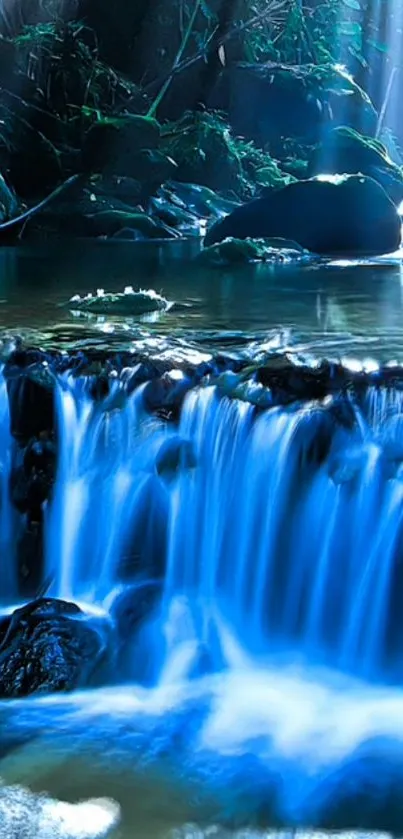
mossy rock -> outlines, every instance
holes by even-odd
[[[346,126],[340,126],[334,128],[314,151],[310,166],[310,175],[316,175],[324,172],[329,174],[336,173],[359,174],[367,175],[380,183],[393,201],[398,205],[403,199],[403,170],[391,160],[386,149],[381,142],[361,134],[353,129]]]
[[[101,117],[89,128],[84,141],[82,155],[84,170],[92,172],[103,172],[106,168],[111,173],[137,177],[127,170],[127,161],[141,151],[158,149],[160,143],[161,129],[159,123],[154,119],[138,115],[129,115],[118,118]]]
[[[234,136],[229,125],[219,112],[188,112],[179,120],[164,127],[162,138],[162,147],[168,156],[172,157],[178,165],[176,180],[186,183],[197,184],[219,192],[228,198],[241,198],[253,197],[259,184],[275,186],[282,186],[291,181],[291,176],[283,173],[275,159],[267,152],[257,148],[253,142],[246,142],[243,138]]]
[[[114,236],[123,230],[133,230],[145,238],[169,238],[173,237],[173,233],[164,225],[153,220],[150,216],[143,212],[128,212],[117,210],[105,210],[85,217],[84,229],[87,235],[98,237],[101,236],[110,237]]]
[[[89,294],[83,297],[76,295],[64,305],[73,311],[84,312],[90,314],[103,314],[115,316],[133,316],[140,315],[156,311],[165,311],[169,305],[166,299],[152,290],[145,291],[143,290],[135,291],[132,287],[127,287],[124,292],[112,293],[99,292],[95,295]]]
[[[198,261],[211,266],[221,267],[226,265],[247,264],[255,262],[286,262],[310,255],[295,242],[281,239],[254,239],[249,237],[244,239],[229,237],[222,241],[206,247],[197,257]]]

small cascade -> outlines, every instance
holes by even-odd
[[[50,581],[49,595],[107,606],[126,581],[164,578],[159,609],[145,635],[159,653],[162,680],[242,665],[251,657],[294,655],[372,679],[402,671],[403,623],[400,618],[400,593],[403,589],[403,395],[398,389],[363,388],[322,400],[261,409],[224,395],[215,386],[195,387],[185,397],[178,426],[148,414],[143,384],[132,392],[124,375],[111,379],[107,396],[94,396],[94,378],[64,374],[57,377],[56,392],[58,470],[52,494],[44,506],[45,558],[44,578]],[[16,594],[12,546],[16,540],[8,488],[13,450],[6,383],[0,378],[0,539],[2,550],[0,581],[3,602]]]
[[[143,514],[144,496],[151,469],[147,470],[152,454],[147,445],[147,437],[152,435],[154,444],[164,438],[164,431],[158,423],[146,419],[142,410],[142,387],[128,397],[121,382],[115,381],[106,400],[95,401],[90,392],[90,380],[66,377],[59,378],[56,394],[57,405],[59,462],[54,494],[47,513],[46,536],[46,574],[52,582],[52,594],[58,597],[95,602],[101,601],[111,592],[117,581],[117,570],[138,517]]]
[[[373,677],[389,657],[395,662],[403,648],[403,626],[396,620],[395,587],[399,584],[403,507],[403,471],[396,461],[402,437],[398,417],[403,415],[401,394],[369,391],[364,406],[354,408],[356,421],[350,430],[338,425],[324,406],[275,407],[256,416],[249,405],[218,396],[213,387],[191,393],[182,412],[180,434],[194,441],[198,466],[192,474],[184,472],[172,493],[165,597],[167,610],[173,598],[187,597],[193,612],[192,634],[197,633],[201,649],[214,648],[217,662],[222,653],[216,642],[223,621],[252,653],[260,655],[276,652],[299,651],[309,659]]]

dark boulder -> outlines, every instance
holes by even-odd
[[[395,204],[399,204],[403,199],[403,173],[401,167],[394,163],[390,158],[385,147],[378,141],[362,135],[358,132],[345,126],[341,126],[333,129],[326,137],[324,141],[317,146],[311,160],[309,170],[312,176],[318,175],[322,173],[331,174],[343,173],[350,174],[361,174],[372,178],[380,183]]]
[[[161,603],[163,588],[161,581],[143,580],[128,586],[119,592],[111,606],[110,613],[115,626],[116,636],[114,672],[117,679],[130,680],[150,684],[154,682],[157,674],[159,653],[155,655],[155,646],[156,637],[154,621]],[[158,645],[163,650],[164,643],[163,639],[158,635]]]
[[[9,401],[11,433],[19,440],[27,441],[34,437],[53,430],[55,417],[54,398],[54,378],[47,365],[37,362],[23,369],[15,364],[10,364],[6,372]]]
[[[56,448],[54,442],[47,438],[45,434],[39,439],[32,438],[26,448],[17,450],[10,478],[10,487],[12,503],[22,513],[27,513],[30,521],[39,522],[42,518],[41,508],[44,502],[49,499],[55,478],[56,468]]]
[[[17,698],[40,693],[68,692],[92,684],[106,657],[106,631],[101,631],[98,623],[93,625],[75,604],[51,599],[40,599],[18,609],[12,614],[7,630],[1,639],[0,648],[0,698]]]
[[[369,254],[391,252],[399,247],[401,239],[401,220],[394,205],[380,185],[370,178],[358,176],[347,176],[327,180],[313,179],[294,183],[241,206],[211,228],[206,236],[205,245],[209,246],[230,237],[239,238],[263,238],[278,237],[293,240],[313,253],[324,254]]]

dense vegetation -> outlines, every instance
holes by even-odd
[[[87,188],[80,192],[80,217],[87,218],[89,232],[104,232],[93,220],[94,209],[102,210],[104,222],[109,213],[105,234],[130,226],[134,213],[143,212],[162,184],[194,182],[213,189],[227,199],[243,200],[268,187],[275,187],[309,173],[312,160],[330,130],[344,124],[366,137],[389,139],[389,148],[398,153],[398,140],[385,131],[387,96],[398,83],[399,71],[388,53],[386,27],[395,25],[388,0],[311,0],[138,0],[134,2],[101,0],[5,0],[0,18],[0,169],[5,179],[2,185],[3,220],[44,196],[72,174],[81,173]],[[159,222],[172,229],[179,221],[160,210]]]

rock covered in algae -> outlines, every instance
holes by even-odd
[[[325,172],[330,174],[345,173],[355,174],[359,173],[374,179],[382,186],[395,204],[399,204],[403,199],[403,173],[401,167],[392,161],[384,145],[378,140],[363,135],[353,129],[346,126],[339,126],[332,129],[315,149],[310,162],[310,172],[312,176]]]
[[[52,599],[42,598],[17,609],[1,627],[0,646],[0,698],[18,698],[30,695],[72,691],[86,686],[91,683],[95,673],[101,665],[106,651],[105,633],[92,623],[75,604]]]
[[[227,265],[242,264],[256,262],[288,262],[308,255],[308,253],[296,243],[281,239],[250,238],[252,237],[240,238],[229,236],[222,241],[209,245],[198,255],[197,259],[205,264],[219,267]]]
[[[113,293],[106,293],[103,289],[99,289],[95,295],[90,293],[82,297],[78,294],[74,296],[69,300],[67,305],[71,310],[97,314],[106,314],[120,316],[135,316],[157,311],[166,311],[170,305],[167,299],[166,299],[152,289],[135,291],[132,286],[127,286],[123,292]]]

